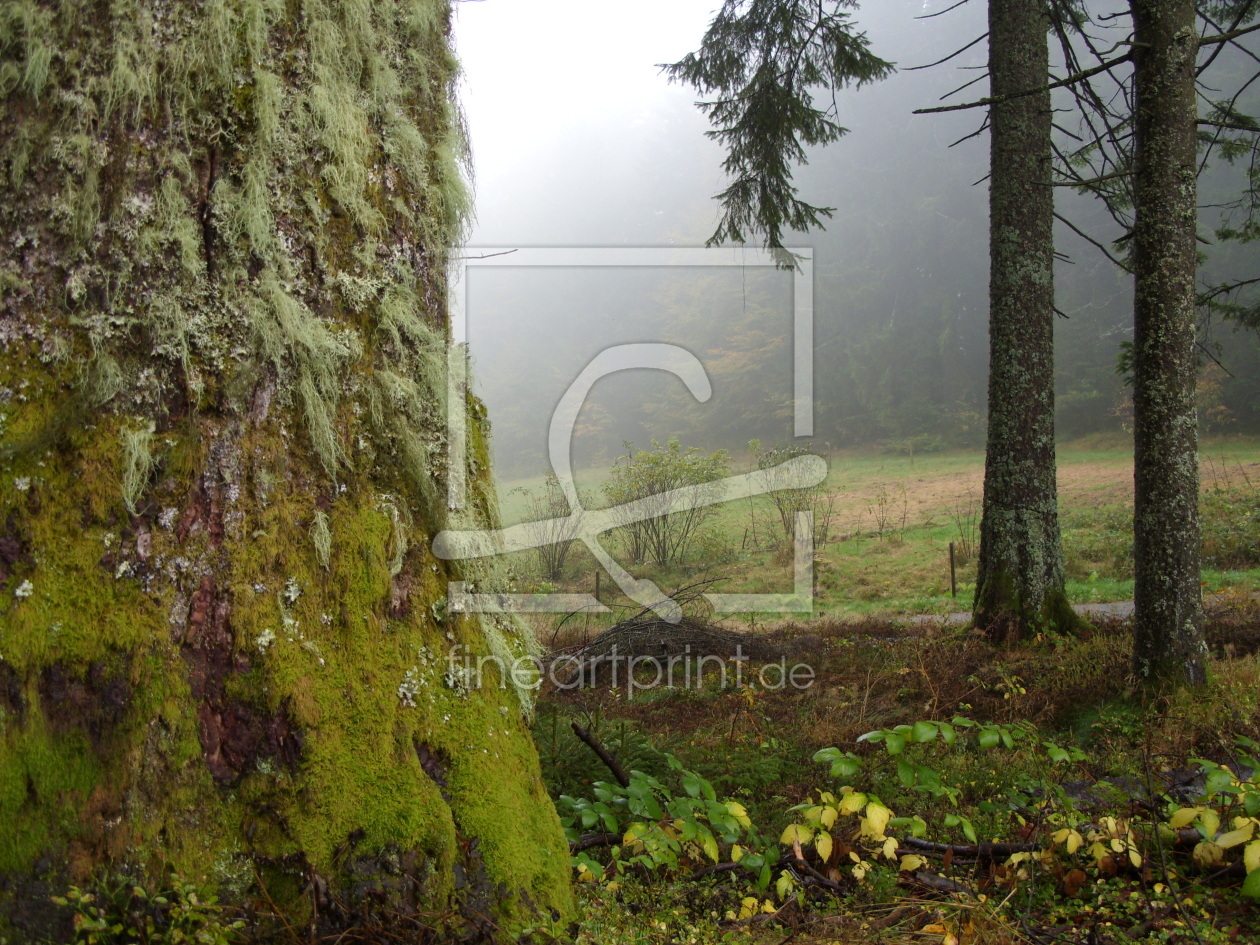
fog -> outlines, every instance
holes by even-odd
[[[906,70],[941,59],[984,33],[985,4],[977,0],[941,17],[916,19],[950,4],[917,0],[867,0],[854,15],[876,53],[899,66],[892,78],[835,96],[839,120],[851,132],[796,172],[803,199],[836,209],[824,232],[797,235],[789,243],[812,250],[814,318],[814,431],[816,448],[931,449],[982,444],[987,350],[987,143],[981,109],[933,115],[912,115],[982,73],[988,52],[983,42],[934,69]],[[455,43],[465,72],[461,90],[475,166],[477,220],[462,255],[476,258],[485,248],[702,246],[716,227],[722,156],[690,89],[669,85],[656,64],[675,61],[699,45],[715,0],[652,0],[630,6],[585,0],[484,0],[458,4]],[[573,449],[580,475],[595,483],[629,440],[640,446],[676,435],[687,445],[743,451],[754,436],[769,446],[793,442],[792,274],[755,267],[622,269],[481,267],[472,259],[464,299],[475,389],[488,405],[496,470],[510,481],[546,471],[546,431],[555,403],[585,364],[608,345],[652,341],[681,344],[702,360],[713,382],[713,398],[698,405],[677,380],[659,372],[631,371],[599,382],[580,417]],[[1114,365],[1132,317],[1129,279],[1085,241],[1064,228],[1056,237],[1065,258],[1056,273],[1059,425],[1061,438],[1124,431],[1127,397]],[[1260,356],[1254,336],[1217,328],[1218,356],[1234,375],[1215,378],[1220,432],[1260,425]],[[1065,189],[1058,192],[1058,210],[1103,243],[1120,235],[1097,200]],[[1255,254],[1234,248],[1219,256],[1231,271],[1255,267]],[[971,101],[986,93],[983,79],[947,101]],[[1208,187],[1237,186],[1224,171]]]

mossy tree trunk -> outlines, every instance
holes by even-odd
[[[989,7],[989,71],[992,97],[1017,96],[990,106],[990,366],[985,480],[976,591],[973,607],[975,625],[997,640],[1019,638],[1029,629],[1053,626],[1071,630],[1077,620],[1066,600],[1057,500],[1054,430],[1053,307],[1053,200],[1051,182],[1051,110],[1049,93],[1021,94],[1048,84],[1048,16],[1044,0],[991,0]]]
[[[1148,684],[1202,684],[1206,677],[1200,578],[1200,541],[1198,517],[1197,419],[1195,406],[1196,114],[1194,71],[1197,51],[1194,0],[1133,0],[1131,6],[1135,28],[1135,197],[1134,250],[1135,592],[1135,673]]]
[[[571,912],[567,850],[527,730],[528,699],[487,664],[481,688],[447,651],[508,660],[527,655],[531,642],[520,624],[444,612],[448,578],[488,583],[494,576],[435,559],[428,540],[453,517],[441,505],[445,456],[445,265],[465,213],[447,0],[208,0],[198,3],[17,0],[0,6],[0,737],[0,933],[23,941],[57,929],[51,894],[113,875],[160,887],[171,870],[229,900],[264,897],[322,927],[366,926],[391,913],[510,924],[538,912]],[[495,517],[479,408],[469,399],[472,501],[455,525],[482,527]]]

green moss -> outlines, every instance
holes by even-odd
[[[494,893],[493,909],[509,924],[538,909],[572,910],[567,852],[523,721],[530,695],[500,681],[472,691],[447,674],[447,648],[508,661],[531,651],[527,630],[516,621],[444,613],[447,580],[503,581],[490,566],[460,569],[429,554],[429,540],[445,524],[445,256],[466,222],[462,137],[452,101],[447,2],[306,2],[299,18],[280,0],[214,0],[198,3],[0,4],[0,230],[13,235],[0,249],[0,303],[15,315],[0,382],[13,396],[0,427],[0,528],[18,554],[0,591],[0,654],[22,681],[24,716],[8,714],[0,738],[0,814],[34,824],[2,854],[1,873],[50,855],[67,881],[97,869],[175,869],[196,882],[239,890],[242,864],[258,863],[274,900],[300,910],[306,900],[284,857],[301,857],[336,886],[352,859],[379,866],[413,856],[434,913],[458,908],[455,863]],[[495,520],[481,410],[473,405],[470,507],[458,520],[478,528]],[[48,674],[62,674],[86,709],[75,723],[39,690]]]

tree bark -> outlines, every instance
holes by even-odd
[[[1195,408],[1196,114],[1194,71],[1197,51],[1194,0],[1131,0],[1135,29],[1135,220],[1133,232],[1135,281],[1134,329],[1135,514],[1134,519],[1135,592],[1135,674],[1149,685],[1202,684],[1206,679],[1200,576],[1200,541],[1198,517],[1197,417]]]
[[[1053,200],[1051,184],[1051,112],[1049,91],[994,103],[990,109],[990,365],[986,465],[977,582],[973,609],[974,623],[994,640],[1017,639],[1033,628],[1074,629],[1079,621],[1067,603],[1058,518],[1054,429],[1053,306]],[[989,5],[990,95],[998,97],[1045,86],[1049,70],[1047,41],[1048,17],[1044,0],[991,0]]]
[[[451,517],[442,502],[445,453],[447,339],[443,272],[465,208],[446,0],[157,3],[8,3],[0,18],[0,744],[0,938],[70,937],[49,896],[102,877],[161,887],[171,870],[228,901],[271,901],[317,933],[396,921],[513,924],[539,912],[572,913],[567,849],[527,730],[530,690],[511,685],[508,662],[528,659],[530,639],[520,623],[445,613],[448,578],[493,586],[494,574],[435,559],[428,541]],[[494,523],[482,412],[469,397],[471,507],[460,527]]]

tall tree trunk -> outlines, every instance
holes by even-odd
[[[1197,417],[1195,408],[1196,118],[1194,71],[1197,51],[1194,0],[1131,0],[1135,29],[1135,222],[1134,226],[1135,602],[1135,673],[1148,684],[1201,684],[1206,678],[1200,579],[1200,541],[1198,517]]]
[[[572,906],[567,851],[528,733],[529,691],[506,685],[492,664],[478,687],[476,658],[521,659],[529,649],[523,626],[444,612],[447,579],[490,582],[494,576],[435,559],[428,539],[445,525],[441,483],[446,389],[445,263],[465,206],[453,103],[448,0],[117,2],[6,3],[0,13],[0,759],[0,938],[65,934],[49,896],[103,875],[160,885],[168,868],[228,899],[266,899],[326,929],[430,915],[502,922]],[[480,410],[469,400],[473,508],[462,525],[486,525],[494,517]],[[457,644],[474,662],[446,660]]]
[[[1029,629],[1052,626],[1070,630],[1078,622],[1066,599],[1057,503],[1054,427],[1053,310],[1053,199],[1051,183],[1051,113],[1049,92],[1021,94],[1048,84],[1047,12],[1044,0],[991,0],[989,7],[991,96],[1018,95],[990,106],[990,368],[985,482],[976,592],[973,608],[975,624],[996,640],[1018,638]]]

